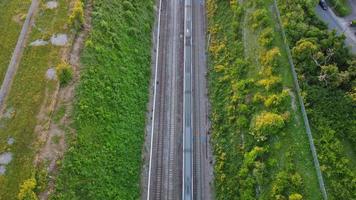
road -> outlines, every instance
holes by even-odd
[[[356,28],[353,28],[349,27],[349,22],[354,19],[356,19],[356,2],[349,0],[350,4],[352,7],[352,12],[350,15],[343,18],[336,16],[334,12],[330,8],[326,11],[322,10],[320,6],[318,5],[315,9],[315,11],[318,17],[327,24],[328,28],[332,30],[336,30],[336,31],[339,35],[344,34],[346,37],[345,44],[350,47],[353,53],[356,53],[356,38],[355,31],[356,33]]]
[[[206,58],[206,43],[205,4],[204,0],[158,0],[158,12],[153,55],[153,77],[149,118],[147,127],[146,146],[148,152],[145,157],[147,162],[143,170],[143,188],[142,200],[163,199],[179,199],[189,200],[193,199],[206,200],[212,199],[211,188],[211,183],[213,172],[211,162],[212,158],[209,143],[208,132],[209,128],[208,113],[207,83],[206,78],[207,69]]]

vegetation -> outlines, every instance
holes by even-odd
[[[328,0],[328,1],[331,6],[336,12],[339,16],[346,16],[350,14],[351,14],[352,9],[350,4],[349,6],[348,0]]]
[[[83,69],[79,86],[77,90],[77,98],[74,111],[74,125],[77,130],[77,136],[69,141],[71,146],[65,156],[57,182],[56,191],[52,199],[139,199],[140,195],[139,185],[141,164],[141,155],[144,138],[145,115],[148,98],[148,88],[150,77],[150,62],[151,36],[153,17],[153,1],[142,0],[128,1],[95,0],[92,23],[93,29],[87,41],[82,57]]]
[[[235,0],[228,1],[208,0],[207,5],[209,44],[210,67],[209,72],[209,90],[212,107],[212,141],[216,160],[214,168],[215,178],[216,199],[294,199],[313,199],[318,200],[322,198],[319,188],[305,129],[295,94],[290,68],[279,31],[276,27],[276,18],[271,9],[272,1],[259,0],[242,2]]]
[[[83,0],[75,0],[74,2],[74,6],[72,9],[70,16],[69,15],[69,20],[68,24],[74,29],[78,31],[79,30],[82,28],[84,21],[84,5],[82,1]]]
[[[73,74],[73,70],[72,70],[71,66],[66,63],[63,63],[62,61],[62,63],[58,65],[56,69],[58,78],[61,86],[64,86],[68,84],[72,79]]]
[[[356,20],[352,20],[350,25],[353,27],[355,27],[356,25]]]
[[[1,38],[0,45],[0,83],[2,83],[4,77],[18,38],[25,18],[26,18],[27,11],[30,5],[31,1],[15,0],[2,0],[0,3],[0,11],[1,15],[0,22],[0,34]]]
[[[20,187],[20,191],[18,195],[18,200],[38,200],[37,196],[34,191],[34,190],[36,186],[36,180],[34,178],[30,178],[32,179],[25,180],[23,184]]]
[[[53,80],[46,79],[46,71],[53,66],[57,66],[61,61],[61,48],[50,45],[37,47],[31,46],[25,47],[21,61],[6,102],[6,110],[10,108],[15,112],[10,118],[1,118],[0,141],[0,146],[6,146],[7,151],[12,152],[14,156],[12,161],[6,168],[6,172],[5,176],[0,176],[0,195],[1,199],[11,200],[16,199],[20,191],[20,186],[27,180],[33,178],[36,170],[33,164],[34,156],[41,144],[38,140],[38,135],[35,131],[35,128],[38,123],[47,123],[39,121],[38,115],[42,105],[47,105],[52,101],[51,96],[57,86],[58,82]],[[55,33],[61,33],[66,32],[65,25],[67,21],[69,0],[58,0],[60,6],[56,9],[51,10],[41,6],[35,18],[36,22],[36,28],[33,28],[29,36],[29,42],[46,37]],[[10,146],[5,143],[10,136],[15,139],[14,144]],[[4,1],[8,3],[11,1]],[[39,183],[41,181],[35,180]]]
[[[335,32],[328,32],[326,25],[319,21],[315,15],[313,9],[317,2],[312,2],[304,0],[297,0],[299,1],[288,2],[288,6],[284,1],[279,1],[284,25],[290,45],[293,49],[292,51],[299,77],[305,99],[307,110],[315,138],[319,159],[326,183],[329,199],[356,199],[356,187],[355,148],[351,144],[355,144],[356,132],[356,121],[355,98],[356,86],[355,59],[344,46],[344,36],[336,36]]]

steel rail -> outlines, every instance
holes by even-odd
[[[151,127],[151,132],[150,151],[149,164],[148,181],[147,196],[147,200],[151,199],[150,198],[151,179],[152,167],[152,156],[153,148],[154,128],[155,116],[156,100],[157,92],[158,64],[159,55],[160,35],[161,15],[162,4],[162,0],[159,0],[158,22],[157,25],[157,32],[156,41],[157,39],[156,46],[155,71],[154,88],[153,99],[153,103]]]

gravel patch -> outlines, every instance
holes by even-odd
[[[9,139],[8,137],[7,144],[9,145],[13,145],[15,141],[15,139],[11,137]]]
[[[46,5],[47,8],[50,9],[54,9],[58,7],[58,2],[56,1],[48,1]]]
[[[48,42],[42,39],[39,39],[35,41],[31,43],[30,42],[30,46],[43,46],[48,44]]]
[[[0,154],[0,163],[1,165],[5,165],[9,164],[12,160],[13,155],[12,154],[11,152],[7,152]]]
[[[9,107],[6,111],[3,116],[5,117],[3,118],[9,119],[13,117],[15,113],[15,111],[13,107]]]
[[[1,165],[0,166],[0,175],[4,175],[6,171],[6,170],[5,166]]]
[[[51,37],[51,41],[52,45],[57,46],[62,46],[66,45],[67,41],[68,43],[68,38],[66,34],[55,34]]]
[[[55,68],[51,68],[47,70],[46,74],[46,78],[49,80],[56,80],[56,69]]]

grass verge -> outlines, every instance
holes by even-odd
[[[151,46],[151,36],[153,17],[153,1],[142,0],[126,1],[96,0],[93,7],[92,31],[86,43],[82,57],[83,70],[79,86],[77,90],[77,97],[74,110],[74,119],[77,136],[71,140],[70,147],[64,159],[57,183],[54,199],[138,199],[140,195],[139,181],[140,175],[142,146],[144,141],[145,116],[148,98],[148,88],[150,76]]]
[[[0,139],[0,146],[5,146],[5,150],[13,153],[14,157],[11,163],[6,167],[7,171],[5,176],[0,176],[0,200],[7,200],[17,199],[17,194],[19,191],[19,187],[25,180],[34,176],[35,171],[33,163],[34,156],[40,144],[37,140],[38,136],[34,131],[39,119],[37,117],[42,105],[45,101],[46,97],[51,97],[51,93],[56,89],[57,81],[51,81],[46,79],[46,73],[47,69],[60,63],[61,59],[61,48],[50,45],[37,47],[27,46],[24,51],[22,59],[17,73],[15,77],[6,103],[8,108],[14,109],[14,113],[11,118],[5,118],[1,119]],[[58,9],[46,9],[44,3],[42,2],[35,20],[37,25],[32,28],[28,42],[42,38],[47,39],[52,34],[66,31],[65,26],[66,23],[70,0],[60,0]],[[10,146],[6,142],[9,137],[15,138],[14,144]],[[51,100],[47,99],[46,103]]]
[[[31,1],[15,0],[4,0],[0,2],[0,11],[1,15],[0,22],[0,34],[1,38],[0,47],[0,83],[2,83],[4,77],[9,63],[13,52],[24,21],[26,17]]]

